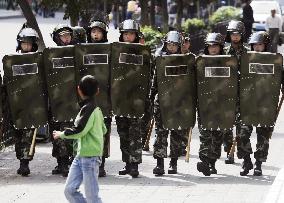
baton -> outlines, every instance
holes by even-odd
[[[187,162],[189,162],[190,152],[190,146],[192,134],[192,128],[189,129],[188,137],[188,141],[186,149],[186,153],[185,162],[189,163]]]
[[[154,119],[152,119],[151,122],[149,130],[147,134],[146,143],[145,141],[144,148],[149,147],[149,144],[152,131],[154,124]]]
[[[32,140],[32,142],[29,152],[29,154],[27,155],[32,156],[34,150],[36,137],[37,132],[37,128],[35,128]]]

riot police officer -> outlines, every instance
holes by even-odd
[[[240,21],[238,21],[232,20],[231,22],[230,20],[228,27],[227,26],[226,42],[229,42],[230,44],[229,46],[225,48],[225,54],[230,55],[236,56],[238,59],[240,65],[240,57],[248,51],[248,48],[243,45],[244,40],[245,28],[244,24]],[[230,150],[232,146],[233,142],[233,134],[232,130],[229,130],[224,133],[224,142],[223,140],[224,148],[225,152],[227,152],[227,158],[225,159],[225,163],[228,164],[233,164],[234,162],[234,157],[229,157]],[[242,128],[239,124],[239,127],[246,131],[247,129],[244,125]],[[239,132],[238,129],[237,132]]]
[[[154,159],[157,159],[157,164],[152,173],[158,176],[165,174],[164,165],[164,160],[167,156],[167,147],[168,145],[167,138],[170,131],[170,142],[171,154],[170,152],[171,159],[168,171],[168,174],[177,174],[177,161],[180,154],[180,149],[182,136],[185,130],[170,130],[164,129],[162,121],[160,107],[158,97],[158,89],[157,74],[155,71],[154,76],[154,80],[153,84],[151,88],[151,100],[154,100],[154,115],[156,124],[155,133],[154,153],[153,154]],[[181,50],[183,43],[182,36],[180,32],[174,31],[170,31],[166,36],[163,43],[162,47],[156,51],[155,56],[167,55],[176,54],[181,54]]]
[[[34,147],[36,146],[32,146],[32,142],[33,134],[35,129],[33,128],[31,129],[16,129],[15,132],[15,146],[16,156],[20,161],[20,166],[18,170],[17,169],[17,173],[23,176],[28,176],[26,175],[30,174],[29,163],[33,158],[34,154]],[[23,28],[19,33],[17,37],[17,46],[16,51],[22,53],[27,53],[36,52],[38,49],[38,42],[39,38],[38,34],[34,29],[30,28]],[[31,149],[33,153],[30,153]]]
[[[68,140],[53,140],[53,144],[52,155],[53,156],[57,159],[57,163],[58,165],[52,170],[52,174],[61,174],[65,177],[67,177],[69,171],[69,167],[68,166],[73,159],[73,145],[72,141]],[[73,30],[70,26],[63,24],[58,24],[54,29],[51,35],[51,36],[53,40],[57,45],[58,46],[63,46],[74,45],[75,43],[73,32]],[[64,128],[72,126],[72,122],[60,122],[50,121],[50,132],[53,132],[55,130],[64,130]]]
[[[86,34],[87,34],[87,42],[90,43],[104,43],[108,42],[107,35],[107,26],[108,28],[107,22],[104,22],[100,20],[92,19],[92,20],[89,26],[88,26]],[[112,118],[110,117],[105,117],[105,123],[107,128],[107,132],[104,137],[104,152],[102,158],[102,162],[99,169],[99,177],[104,177],[106,176],[106,172],[104,167],[105,165],[105,158],[108,158],[109,156],[109,146],[110,140],[111,126]]]
[[[142,161],[142,142],[140,130],[141,130],[141,119],[137,118],[132,118],[115,116],[115,120],[116,118],[117,129],[120,139],[120,148],[122,152],[122,161],[125,162],[125,167],[119,171],[119,175],[124,175],[128,174],[135,178],[139,176],[138,166]],[[140,39],[139,34],[140,36],[140,25],[136,21],[128,19],[122,22],[119,27],[120,33],[119,42],[135,43],[139,43]]]
[[[198,121],[199,125],[198,126],[200,134],[200,140],[199,157],[201,161],[197,163],[197,171],[202,172],[205,176],[209,176],[212,174],[217,174],[217,171],[215,167],[215,164],[218,158],[220,158],[221,154],[221,147],[223,139],[223,131],[219,130],[210,130],[202,128],[200,120],[200,116],[198,116]],[[206,38],[205,41],[204,55],[223,55],[224,40],[223,36],[219,33],[209,33]],[[199,110],[198,113],[199,115]]]
[[[256,151],[254,152],[254,156],[256,160],[255,165],[253,176],[262,176],[262,171],[261,166],[263,161],[264,163],[267,159],[269,144],[269,140],[272,135],[274,127],[256,127],[257,141],[256,147]],[[247,175],[253,167],[252,160],[251,162],[250,154],[252,154],[252,150],[250,140],[250,138],[253,128],[252,126],[246,126],[247,130],[245,133],[241,132],[241,134],[237,134],[237,147],[238,151],[237,152],[238,158],[244,159],[241,170],[240,175],[243,176]],[[251,47],[251,51],[262,52],[268,52],[270,47],[269,48],[270,42],[270,38],[268,32],[261,31],[252,34],[250,38],[248,43]]]

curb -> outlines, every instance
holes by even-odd
[[[19,14],[17,15],[4,16],[0,16],[0,20],[7,19],[12,19],[21,18],[25,17],[21,14]]]
[[[264,203],[283,203],[284,201],[284,165],[278,173],[265,199]]]

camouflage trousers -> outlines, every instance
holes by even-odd
[[[23,129],[19,130],[15,130],[15,150],[17,159],[21,160],[23,159],[32,160],[34,156],[35,150],[35,146],[33,147],[33,151],[30,155],[29,153],[31,149],[32,142],[34,131],[36,129]]]
[[[66,160],[74,157],[74,151],[75,147],[73,146],[77,143],[76,142],[72,140],[62,139],[57,139],[52,141],[53,147],[52,152],[52,156],[56,158],[57,159],[62,159]],[[54,130],[60,131],[62,131],[67,127],[71,127],[73,124],[69,122],[56,122],[58,123],[53,123],[50,125],[50,129],[51,135]]]
[[[115,117],[117,126],[117,131],[119,135],[120,139],[120,147],[122,154],[122,161],[126,163],[142,163],[142,140],[140,132],[141,124],[141,119],[136,118],[118,117],[119,116]]]
[[[223,142],[224,150],[225,152],[229,153],[233,144],[233,130],[225,130],[227,131],[223,131]]]
[[[104,118],[104,121],[107,129],[107,133],[104,136],[104,141],[103,156],[104,158],[108,158],[110,155],[110,141],[111,127],[112,117],[108,117]]]
[[[140,132],[142,137],[142,146],[144,146],[147,139],[147,136],[151,126],[152,115],[153,117],[152,109],[150,105],[150,101],[148,106],[146,102],[146,104],[145,113],[141,120],[141,128]]]
[[[167,140],[169,132],[170,132],[170,152],[171,150],[170,157],[173,158],[177,158],[180,156],[182,137],[184,130],[167,130],[163,128],[161,113],[159,105],[159,101],[156,99],[154,103],[154,115],[156,124],[155,127],[155,135],[154,150],[153,156],[155,159],[160,158],[166,158],[167,156],[167,150],[168,144]]]
[[[254,152],[254,158],[257,160],[264,162],[267,160],[269,145],[269,140],[272,134],[274,128],[272,127],[256,127],[257,141],[255,154]],[[237,126],[237,134],[236,138],[237,142],[237,155],[239,159],[241,159],[248,155],[253,154],[252,149],[250,141],[250,137],[253,129],[253,126],[241,125]]]
[[[199,125],[200,138],[199,136],[200,140],[199,157],[201,161],[206,161],[204,162],[210,163],[211,161],[215,161],[220,158],[221,154],[221,148],[223,140],[223,131],[217,130],[206,130],[202,129]]]

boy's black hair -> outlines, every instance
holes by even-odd
[[[93,97],[97,92],[99,85],[98,87],[98,82],[95,77],[90,75],[87,75],[85,76],[81,79],[79,83],[79,87],[82,92],[84,96]]]

